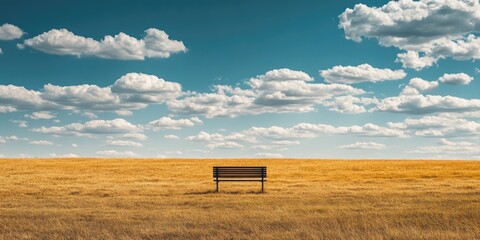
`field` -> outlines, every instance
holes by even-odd
[[[468,161],[387,161],[357,160],[353,161],[333,160],[261,160],[117,159],[0,159],[0,239],[7,239],[480,239],[480,162]],[[220,183],[220,193],[213,192],[215,187],[211,174],[213,165],[268,165],[268,180],[265,194],[257,193],[261,186],[259,182],[236,183]]]

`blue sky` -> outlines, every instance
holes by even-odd
[[[58,2],[46,4],[23,1],[2,1],[0,17],[0,156],[7,157],[194,157],[198,158],[221,157],[368,158],[398,158],[479,159],[480,114],[479,65],[476,60],[480,58],[480,5],[478,1],[455,0],[446,2],[416,1],[336,1],[327,3],[322,1],[121,1],[113,5],[109,1]]]

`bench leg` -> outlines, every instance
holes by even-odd
[[[260,191],[264,192],[264,180],[262,178],[262,190]]]
[[[219,190],[219,182],[217,179],[216,184],[216,192],[220,191]]]

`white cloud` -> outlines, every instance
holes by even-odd
[[[442,113],[437,116],[449,118],[480,118],[480,111],[473,111],[471,112],[462,112],[454,113],[456,112],[450,113]]]
[[[10,40],[17,39],[22,37],[24,33],[23,30],[16,26],[11,24],[6,23],[1,26],[0,27],[0,40]]]
[[[65,109],[71,109],[101,111],[113,111],[123,109],[138,109],[146,106],[138,103],[121,102],[120,96],[113,94],[110,87],[100,87],[96,85],[86,85],[88,84],[72,86],[58,86],[50,84],[45,85],[41,94],[41,98],[54,103]]]
[[[78,158],[79,156],[75,154],[71,153],[67,154],[60,154],[52,153],[48,155],[53,158]]]
[[[202,114],[209,118],[220,116],[234,117],[239,115],[269,113],[300,112],[310,112],[314,110],[315,105],[319,104],[328,99],[338,96],[364,94],[364,90],[341,84],[323,84],[309,83],[314,80],[304,72],[287,69],[276,69],[250,79],[245,83],[249,88],[244,89],[239,87],[234,87],[223,85],[218,85],[214,86],[215,93],[198,93],[194,92],[183,98],[169,101],[166,103],[170,110],[176,113],[191,114]]]
[[[459,0],[439,1],[423,0],[417,1],[406,0],[402,1],[391,1],[380,7],[369,7],[363,4],[358,4],[352,9],[347,9],[339,16],[340,22],[339,27],[345,31],[346,38],[358,42],[365,38],[376,38],[382,46],[394,46],[407,52],[399,54],[397,60],[403,63],[404,67],[410,67],[418,70],[424,67],[430,66],[439,59],[450,57],[458,60],[475,59],[480,59],[480,39],[471,33],[480,31],[480,3],[476,0]]]
[[[336,66],[330,69],[320,71],[320,75],[324,78],[326,82],[330,83],[334,83],[353,84],[364,82],[379,82],[384,81],[399,80],[404,78],[407,74],[403,70],[399,70],[383,69],[375,68],[368,64],[362,64],[357,66]]]
[[[27,121],[19,120],[11,120],[13,123],[18,124],[18,127],[23,128],[27,128],[28,126],[28,125]]]
[[[459,73],[457,74],[445,74],[441,77],[439,79],[440,82],[453,85],[466,85],[470,83],[473,79],[474,78],[464,73]]]
[[[56,135],[66,135],[85,136],[89,136],[93,134],[112,134],[133,133],[137,133],[143,131],[142,127],[131,123],[123,119],[118,118],[111,120],[94,120],[84,123],[74,123],[64,126],[44,127],[32,129],[33,132],[53,134]]]
[[[423,114],[447,112],[455,112],[476,111],[480,110],[480,99],[466,99],[452,96],[424,95],[419,94],[417,95],[403,95],[385,98],[380,101],[375,109],[376,111],[396,112],[414,114]]]
[[[133,112],[128,110],[115,110],[114,112],[119,115],[122,116],[129,116],[133,115]]]
[[[45,111],[41,111],[39,112],[34,112],[31,114],[25,114],[24,117],[36,120],[41,119],[51,119],[56,117],[56,115],[51,113],[52,112]]]
[[[81,115],[86,117],[90,119],[95,119],[99,117],[95,114],[91,112],[82,112]]]
[[[183,94],[182,93],[181,85],[178,83],[165,81],[165,80],[153,75],[149,75],[140,73],[128,73],[116,81],[111,88],[112,92],[121,96],[125,102],[154,103],[161,103],[168,99],[173,99]]]
[[[298,145],[301,143],[298,141],[282,140],[278,141],[272,141],[272,144],[279,145]]]
[[[112,157],[134,157],[138,156],[138,154],[134,152],[130,151],[118,152],[120,151],[110,150],[106,150],[102,151],[97,151],[96,154],[99,155],[107,156]]]
[[[77,148],[78,146],[78,144],[71,144],[72,147]]]
[[[436,154],[443,154],[449,156],[450,158],[454,157],[467,158],[475,158],[475,154],[480,154],[480,146],[477,142],[475,143],[463,141],[455,142],[444,139],[440,139],[436,145],[432,146],[424,146],[420,147],[410,152],[412,153],[429,154],[427,155]]]
[[[107,145],[114,146],[131,147],[141,147],[144,146],[140,143],[132,141],[118,140],[107,140]]]
[[[25,40],[21,47],[27,46],[46,53],[58,55],[70,55],[79,57],[88,56],[92,56],[109,59],[132,60],[143,60],[146,58],[168,58],[173,53],[184,52],[188,51],[182,41],[171,40],[166,32],[153,28],[145,30],[145,36],[141,39],[137,39],[122,32],[114,36],[107,35],[100,41],[76,35],[66,29],[53,29],[49,31],[32,38]]]
[[[163,129],[180,129],[183,127],[191,127],[204,123],[197,117],[193,117],[189,119],[173,119],[169,117],[162,117],[162,118],[149,122],[148,126],[152,128],[155,131],[159,131]]]
[[[183,155],[183,152],[178,150],[176,151],[168,151],[165,153],[170,154],[179,155]]]
[[[256,152],[255,157],[266,158],[282,158],[283,156],[282,154],[274,153],[257,153]]]
[[[436,89],[439,85],[440,84],[436,81],[427,81],[420,78],[412,78],[409,82],[407,86],[405,87],[401,93],[401,95],[418,95],[422,92],[428,91]]]
[[[245,142],[249,142],[251,143],[256,141],[254,136],[250,136],[245,134],[246,133],[240,133],[222,134],[216,133],[210,134],[206,132],[202,131],[197,135],[195,136],[190,136],[186,138],[186,140],[193,141],[201,142],[214,143],[236,142],[240,141]]]
[[[293,129],[300,132],[305,131],[314,132],[312,133],[320,134],[324,133],[328,134],[332,134],[355,135],[365,137],[393,137],[402,138],[409,136],[402,130],[383,127],[370,123],[365,124],[362,126],[355,125],[351,126],[347,126],[335,127],[330,125],[322,124],[317,124],[301,123],[294,126]]]
[[[32,90],[28,90],[25,88],[12,85],[0,85],[0,104],[2,104],[1,112],[11,112],[19,110],[32,109],[41,109],[52,108],[56,106],[56,104],[46,101],[40,97],[40,92]]]
[[[173,135],[169,134],[171,135],[165,135],[164,138],[169,139],[178,139],[180,138],[176,135]]]
[[[34,141],[30,141],[29,143],[35,145],[53,145],[53,143],[49,141],[43,140],[38,140]]]
[[[13,107],[9,106],[0,106],[0,113],[6,113],[13,112],[17,111],[17,109]]]
[[[96,115],[89,111],[110,111],[115,112],[120,115],[131,115],[131,110],[141,109],[147,107],[149,103],[161,104],[167,100],[182,95],[181,85],[173,82],[169,82],[152,75],[137,73],[128,73],[116,81],[112,86],[103,87],[88,84],[69,86],[59,86],[50,84],[46,84],[40,91],[30,90],[25,88],[12,85],[0,85],[0,112],[13,112],[19,110],[32,110],[41,111],[45,117],[46,110],[70,110],[78,113],[90,118],[96,118]],[[33,114],[28,116],[36,118]],[[146,85],[151,90],[145,89]]]
[[[394,62],[401,62],[404,68],[409,68],[414,69],[418,71],[426,67],[429,67],[436,63],[437,59],[427,56],[420,56],[419,52],[412,51],[408,51],[406,52],[397,54],[397,58]]]
[[[143,141],[148,139],[149,138],[145,135],[137,132],[138,133],[127,133],[115,136],[117,138],[130,139],[141,140]]]
[[[0,143],[6,143],[8,141],[13,141],[11,140],[16,141],[20,139],[17,136],[13,135],[9,136],[4,136],[6,137],[0,136]]]
[[[228,142],[215,142],[207,144],[206,147],[212,149],[222,148],[225,149],[237,149],[244,148],[244,146],[236,142],[226,141]]]
[[[321,104],[330,108],[328,109],[330,110],[343,113],[354,114],[362,113],[367,112],[366,106],[377,104],[380,101],[376,97],[370,98],[366,97],[344,96],[339,96],[341,97],[336,97],[331,100],[328,100]]]
[[[339,148],[350,149],[371,150],[376,150],[385,149],[386,147],[386,145],[378,143],[372,142],[355,142],[357,143],[347,145],[339,146]]]
[[[417,136],[430,137],[467,137],[476,136],[480,135],[480,123],[475,121],[471,121],[464,119],[458,118],[458,116],[448,115],[444,115],[438,116],[425,116],[418,119],[408,118],[401,122],[389,122],[388,124],[391,128],[402,129],[409,131],[413,131]]]
[[[357,125],[336,127],[324,124],[300,123],[292,127],[286,128],[277,126],[267,127],[252,127],[243,131],[224,134],[216,133],[209,133],[202,131],[196,135],[187,137],[186,140],[190,141],[205,142],[209,148],[242,148],[247,144],[254,144],[253,149],[267,150],[272,149],[274,145],[294,145],[300,143],[295,139],[304,139],[313,138],[327,134],[353,135],[363,137],[394,137],[403,138],[409,135],[402,129],[397,127],[388,128],[369,123],[362,126]],[[268,143],[271,145],[261,144],[261,143]]]

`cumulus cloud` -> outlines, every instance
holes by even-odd
[[[68,125],[62,126],[46,127],[36,128],[32,129],[33,132],[44,133],[58,135],[90,136],[96,134],[114,134],[137,133],[143,131],[142,127],[138,125],[135,125],[123,119],[118,118],[111,120],[94,120],[84,123],[73,123]]]
[[[278,141],[272,141],[272,144],[279,145],[298,145],[301,143],[298,141],[282,140]]]
[[[25,114],[24,117],[36,120],[41,119],[51,119],[56,117],[56,115],[51,113],[52,112],[45,111],[41,111],[39,112],[34,112],[31,114]]]
[[[430,146],[425,146],[419,147],[410,153],[430,154],[428,155],[435,154],[445,154],[449,156],[463,156],[463,158],[472,158],[476,154],[480,154],[480,146],[477,142],[473,143],[474,142],[460,141],[451,141],[444,139],[440,139],[436,145]]]
[[[414,78],[410,80],[408,86],[413,88],[421,92],[428,91],[435,89],[438,87],[438,82],[434,81],[431,82],[429,81],[424,80],[420,78]]]
[[[386,147],[386,145],[374,142],[355,142],[357,143],[347,145],[339,146],[339,148],[349,149],[364,150],[378,150],[385,149]]]
[[[6,23],[0,26],[0,40],[10,40],[17,39],[22,37],[24,33],[23,30],[16,26],[11,24]]]
[[[451,96],[426,95],[418,94],[416,95],[403,95],[385,98],[378,103],[375,109],[376,111],[380,111],[415,114],[425,114],[447,112],[457,112],[476,111],[480,110],[480,99],[467,99]]]
[[[163,130],[164,129],[180,129],[183,127],[191,127],[204,123],[197,117],[193,117],[189,119],[173,119],[169,117],[162,117],[162,118],[149,122],[148,126],[152,128],[155,131]]]
[[[417,71],[422,69],[426,67],[432,66],[435,62],[436,63],[437,59],[427,56],[420,56],[419,52],[412,51],[408,51],[406,52],[397,54],[397,58],[394,62],[401,62],[404,68],[409,68],[417,70]]]
[[[53,143],[49,141],[43,140],[34,140],[36,141],[31,141],[28,143],[35,145],[53,145]]]
[[[13,135],[9,136],[0,136],[0,143],[5,143],[9,141],[13,141],[11,140],[16,141],[20,139],[17,136]]]
[[[134,152],[130,151],[124,151],[124,152],[113,150],[104,150],[102,151],[97,151],[96,154],[99,155],[111,157],[134,157],[138,156],[138,154]]]
[[[178,139],[180,138],[176,135],[168,134],[170,135],[165,135],[164,138],[169,139]]]
[[[353,135],[363,137],[392,137],[403,138],[409,135],[402,129],[398,128],[388,128],[369,123],[362,126],[352,125],[354,126],[343,126],[337,127],[323,124],[300,123],[296,125],[288,128],[276,126],[268,127],[252,127],[243,131],[223,134],[217,133],[209,133],[202,131],[199,134],[187,137],[186,140],[206,143],[208,148],[228,147],[233,148],[235,147],[242,148],[247,144],[255,144],[253,148],[264,150],[272,149],[269,147],[258,147],[267,145],[258,143],[267,143],[271,146],[276,145],[294,145],[299,144],[298,139],[303,139],[314,138],[326,134]]]
[[[283,156],[282,154],[276,153],[257,153],[256,152],[255,157],[264,158],[282,158]]]
[[[140,140],[143,141],[148,139],[148,137],[144,134],[136,132],[131,132],[133,133],[127,133],[115,136],[115,138],[130,139]]]
[[[161,103],[168,99],[173,99],[181,95],[182,93],[181,85],[178,83],[165,81],[165,80],[153,75],[149,75],[140,73],[128,73],[116,81],[111,88],[112,92],[119,95],[123,100],[125,102],[154,103]]]
[[[380,7],[370,7],[363,4],[356,4],[353,9],[348,8],[339,16],[340,22],[338,26],[344,30],[346,38],[358,42],[365,38],[375,38],[383,46],[394,46],[407,52],[398,55],[398,61],[402,62],[404,67],[410,67],[418,70],[432,65],[439,59],[450,57],[458,60],[475,59],[480,59],[480,39],[473,34],[480,31],[480,3],[476,0],[460,0],[438,1],[422,0],[418,1],[405,0],[401,1],[391,1]]]
[[[120,109],[137,109],[145,107],[145,105],[121,101],[120,97],[112,92],[110,87],[100,87],[96,85],[88,85],[88,84],[72,86],[59,86],[48,84],[43,87],[43,92],[40,93],[41,98],[47,101],[60,105],[60,108],[80,110],[107,111],[114,111]]]
[[[185,139],[191,141],[203,142],[214,143],[235,142],[241,141],[244,142],[248,142],[252,143],[257,141],[256,140],[254,136],[249,136],[244,133],[240,133],[224,134],[214,133],[212,134],[202,131],[200,133],[194,136],[190,136]]]
[[[11,122],[17,124],[18,126],[18,127],[22,128],[26,128],[28,127],[28,123],[27,121],[19,120],[10,120]]]
[[[48,155],[53,158],[78,158],[79,156],[75,154],[71,153],[67,154],[60,154],[52,153]]]
[[[27,88],[11,85],[0,85],[0,104],[2,104],[2,108],[8,112],[16,111],[20,109],[44,109],[53,108],[57,106],[55,103],[49,102],[41,98],[40,92],[26,89]]]
[[[40,91],[25,89],[27,88],[11,85],[0,85],[0,112],[12,112],[22,110],[38,110],[42,111],[41,115],[45,116],[45,110],[70,110],[76,112],[83,112],[84,115],[92,119],[97,116],[89,111],[111,111],[121,115],[131,115],[131,110],[141,109],[147,107],[150,103],[155,104],[159,104],[163,103],[167,100],[181,95],[182,93],[180,84],[166,81],[155,76],[138,73],[128,73],[119,79],[111,86],[103,87],[88,84],[69,86],[59,86],[50,84],[46,84]],[[33,115],[26,115],[31,118],[37,118]]]
[[[405,87],[401,93],[401,95],[418,95],[423,92],[432,90],[436,89],[439,85],[440,84],[436,81],[427,81],[420,78],[414,78],[409,81],[409,82],[407,86]]]
[[[368,64],[363,64],[356,66],[336,66],[330,69],[320,71],[320,75],[324,78],[326,83],[333,83],[354,84],[364,82],[379,82],[384,81],[399,80],[404,78],[406,74],[403,70],[399,70],[383,69],[375,68]]]
[[[236,142],[228,141],[226,142],[213,142],[206,145],[207,148],[214,149],[220,148],[225,149],[237,149],[244,148],[244,146]]]
[[[143,60],[146,58],[168,58],[172,53],[184,52],[188,51],[183,42],[170,39],[166,32],[151,27],[150,29],[145,30],[145,36],[141,39],[137,39],[122,32],[114,36],[106,35],[103,39],[99,41],[89,38],[77,35],[65,29],[53,29],[49,31],[32,38],[25,40],[21,47],[27,46],[46,53],[58,55],[70,55],[79,57],[90,56],[109,59],[132,60]]]
[[[180,84],[166,81],[155,76],[138,73],[129,73],[121,77],[112,85],[104,87],[88,84],[69,86],[59,86],[47,83],[41,90],[30,90],[23,87],[11,85],[0,85],[0,112],[29,111],[46,112],[56,110],[69,110],[93,118],[97,117],[93,112],[113,112],[123,116],[130,116],[133,110],[146,108],[150,104],[159,104],[167,102],[168,109],[174,113],[204,115],[209,118],[220,116],[234,117],[240,115],[267,113],[306,112],[314,111],[316,106],[325,106],[334,111],[353,113],[366,112],[365,106],[378,101],[374,98],[356,97],[357,95],[366,94],[364,90],[343,84],[322,84],[312,83],[313,79],[304,72],[287,69],[277,69],[250,79],[246,82],[247,88],[218,85],[213,87],[215,92],[209,93],[183,92]],[[36,117],[28,113],[27,117]]]
[[[140,143],[132,141],[118,140],[107,140],[107,145],[112,146],[130,147],[141,147],[144,146]]]
[[[466,85],[470,83],[473,79],[474,78],[464,73],[459,73],[457,74],[445,74],[441,77],[439,79],[440,82],[453,85]]]
[[[341,97],[336,97],[331,100],[327,100],[322,104],[330,110],[338,112],[351,114],[355,114],[367,112],[366,106],[378,104],[379,100],[375,97],[371,98],[366,97],[344,96],[339,96]]]
[[[13,112],[17,111],[17,109],[13,107],[9,106],[0,106],[0,113],[6,113]]]
[[[167,102],[167,105],[172,112],[186,114],[202,114],[209,118],[220,116],[234,117],[239,115],[267,113],[302,112],[310,112],[314,110],[315,105],[319,104],[328,99],[338,96],[364,94],[364,90],[341,84],[324,84],[310,83],[314,79],[304,72],[287,69],[276,69],[250,79],[246,82],[247,88],[235,87],[224,85],[218,85],[214,86],[214,93],[192,93],[180,99],[175,99]]]
[[[429,137],[469,137],[476,136],[480,135],[480,123],[476,121],[471,121],[466,119],[458,118],[457,116],[447,115],[441,115],[437,116],[425,116],[417,119],[413,118],[408,118],[401,122],[389,122],[388,124],[391,128],[402,129],[408,131],[414,132],[416,136]]]

